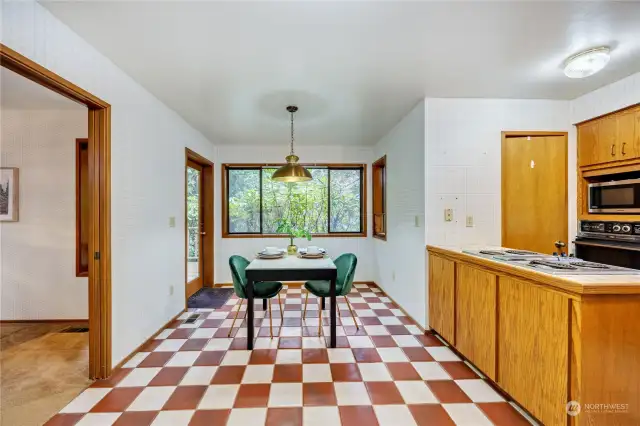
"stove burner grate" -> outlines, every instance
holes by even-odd
[[[534,260],[530,262],[529,261],[529,265],[534,266],[544,266],[560,270],[577,270],[578,268],[569,264],[565,263],[549,262],[550,261],[538,260]]]
[[[577,262],[572,262],[571,264],[575,266],[586,268],[601,269],[611,269],[611,267],[607,265],[591,262],[583,261],[579,261]]]
[[[539,254],[534,252],[523,250],[515,250],[511,249],[509,250],[505,250],[506,253],[517,255],[534,255]]]
[[[493,255],[502,255],[505,253],[501,251],[491,250],[481,250],[478,252],[482,254]]]

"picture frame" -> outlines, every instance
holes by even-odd
[[[19,169],[14,167],[0,167],[0,222],[17,222],[19,218]]]

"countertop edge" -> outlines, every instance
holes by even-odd
[[[426,245],[426,252],[440,255],[475,265],[484,267],[498,272],[503,273],[533,281],[546,286],[578,296],[593,295],[640,295],[640,283],[617,282],[613,281],[605,284],[601,283],[582,283],[575,280],[514,267],[508,264],[480,257],[473,256],[459,251],[455,249],[430,245]]]

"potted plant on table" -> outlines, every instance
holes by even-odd
[[[276,232],[288,235],[290,242],[289,246],[287,248],[287,253],[290,255],[296,255],[298,248],[294,243],[294,238],[305,238],[309,241],[311,241],[312,237],[310,232],[303,226],[299,226],[288,218],[282,218],[278,220],[278,226]]]

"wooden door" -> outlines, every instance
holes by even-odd
[[[203,181],[201,165],[189,160],[186,169],[186,216],[187,250],[187,275],[186,294],[187,298],[203,287],[203,237],[204,233],[203,208],[202,185]]]
[[[528,282],[501,276],[499,280],[498,313],[498,385],[546,425],[567,425],[566,407],[568,391],[569,366],[568,362],[569,344],[569,301],[567,297],[557,292],[546,289]]]
[[[567,157],[567,134],[547,136],[541,135],[511,137],[506,133],[503,137],[502,152],[502,246],[516,249],[529,250],[544,253],[552,253],[555,249],[554,242],[560,240],[568,244]]]
[[[609,116],[598,120],[597,142],[596,146],[597,152],[597,164],[600,164],[623,159],[619,155],[621,145],[618,140],[618,116]]]
[[[456,348],[491,379],[496,380],[496,331],[497,319],[496,315],[497,305],[497,275],[459,263],[456,266],[456,321],[455,325],[456,333]]]
[[[633,110],[620,113],[617,117],[617,139],[619,147],[618,158],[620,160],[625,160],[634,159],[640,157],[640,110]]]
[[[599,150],[597,145],[598,143],[598,121],[594,121],[578,126],[578,162],[579,166],[586,166],[596,164],[599,162],[598,158]]]
[[[455,297],[455,262],[433,255],[429,255],[429,277],[428,306],[429,326],[436,331],[446,340],[450,343],[454,345],[454,329],[455,319],[454,315]]]

